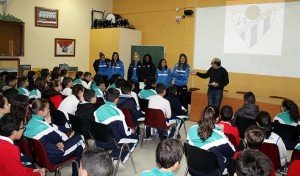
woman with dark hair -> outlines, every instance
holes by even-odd
[[[152,60],[152,56],[150,54],[146,54],[145,56],[144,54],[143,61],[143,74],[141,75],[144,82],[145,83],[146,83],[146,79],[149,77],[155,77],[156,71],[156,67],[153,63]]]
[[[274,119],[274,122],[276,122],[276,121],[282,124],[288,124],[286,125],[296,126],[300,125],[299,118],[299,110],[297,104],[293,101],[288,99],[284,99],[286,100],[283,100],[281,110],[282,112],[276,115]]]
[[[31,91],[29,95],[29,99],[34,99],[41,98],[47,87],[47,83],[44,77],[40,77],[36,78],[35,82],[34,86],[35,84],[35,88]]]
[[[179,98],[182,104],[185,108],[186,109],[188,109],[187,91],[187,87],[188,79],[190,71],[190,67],[187,63],[187,57],[186,55],[182,53],[179,58],[178,62],[174,67],[172,72],[172,76],[175,78],[174,81],[174,85],[177,86],[177,95]]]
[[[167,89],[171,84],[172,78],[172,76],[171,71],[169,67],[168,69],[167,62],[165,59],[161,59],[159,62],[158,67],[156,74],[156,83],[163,83]]]
[[[283,166],[287,163],[286,162],[287,153],[285,145],[282,140],[281,137],[276,134],[277,133],[272,132],[271,119],[271,117],[269,113],[265,111],[260,111],[256,117],[256,121],[258,126],[264,131],[266,137],[264,141],[266,143],[276,144],[278,147],[280,156],[281,166]]]
[[[134,82],[135,86],[135,92],[138,93],[140,89],[139,88],[139,82],[144,82],[142,75],[143,74],[142,67],[142,63],[141,63],[139,54],[136,52],[135,51],[133,60],[129,66],[128,70],[127,79],[128,80],[132,80]]]
[[[110,70],[111,70],[110,72],[109,79],[113,76],[111,75],[118,74],[122,77],[120,78],[124,78],[124,66],[123,62],[119,59],[119,54],[116,52],[114,52],[112,56],[111,62],[110,65]]]
[[[219,115],[219,111],[216,107],[212,106],[207,106],[204,111],[202,117],[198,123],[198,125],[195,125],[190,128],[188,132],[187,139],[189,144],[214,153],[215,154],[217,158],[219,163],[220,171],[225,171],[223,174],[226,174],[226,162],[226,158],[231,157],[233,156],[235,151],[234,146],[230,143],[228,139],[225,135],[223,131],[223,126],[217,126],[216,123],[217,119]]]

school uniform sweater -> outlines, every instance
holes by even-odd
[[[297,122],[299,123],[297,123],[292,120],[288,111],[283,111],[285,112],[282,112],[276,115],[274,119],[273,120],[274,122],[277,121],[282,124],[290,125],[292,126],[296,126],[300,125],[300,121]]]
[[[17,90],[18,90],[19,94],[29,96],[30,92],[24,87],[23,86],[19,86]]]
[[[152,168],[154,169],[142,172],[141,176],[173,176],[175,175],[174,172],[172,172],[162,171],[157,168]]]

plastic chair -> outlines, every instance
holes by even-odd
[[[101,106],[105,104],[105,103],[100,101],[96,101],[96,103],[94,105],[97,110],[100,106]]]
[[[290,125],[282,124],[278,123],[274,122],[276,123],[272,123],[273,130],[272,131],[277,134],[281,137],[285,145],[288,150],[293,150],[299,141],[299,135],[298,128]]]
[[[225,134],[228,138],[230,142],[234,145],[235,149],[237,150],[238,145],[236,139],[234,135],[229,133],[225,133]]]
[[[52,118],[52,123],[58,126],[65,126],[66,123],[68,123],[68,121],[65,115],[62,111],[54,109],[55,108],[51,108],[50,113],[50,114]]]
[[[292,163],[292,161],[296,160],[300,160],[300,150],[294,149],[292,154],[290,163]]]
[[[91,127],[90,122],[86,119],[82,117],[73,115],[71,114],[67,114],[69,115],[69,119],[72,126],[72,130],[76,133],[74,134],[83,135],[85,138],[85,143],[88,144],[87,139],[91,139],[91,136],[90,131]]]
[[[251,119],[243,117],[237,116],[236,121],[236,125],[238,129],[240,138],[243,139],[244,139],[244,135],[247,128],[252,125],[256,125],[256,121],[253,119]]]
[[[165,116],[163,112],[163,111],[159,109],[145,108],[145,118],[144,125],[147,126],[158,129],[165,130],[167,132],[171,127],[176,126],[176,124],[172,124],[168,126],[167,127],[166,120]],[[146,134],[144,132],[142,135],[142,139],[145,137]],[[141,146],[142,148],[143,140],[141,140]]]
[[[145,112],[145,108],[148,108],[149,100],[145,99],[138,98],[139,103],[141,110]]]
[[[115,144],[116,147],[120,149],[120,153],[118,158],[114,158],[114,160],[118,159],[116,167],[114,171],[114,176],[117,174],[118,169],[121,158],[122,151],[127,149],[129,152],[129,157],[130,157],[133,168],[135,175],[137,172],[135,166],[130,148],[128,144],[129,143],[123,143],[121,147],[120,147],[116,141],[115,141],[113,132],[109,126],[107,125],[95,122],[93,122],[91,127],[93,133],[93,137],[94,139],[104,143],[107,143],[113,140]],[[96,146],[96,143],[95,144]]]
[[[267,156],[269,157],[273,164],[274,169],[277,170],[281,168],[280,156],[278,146],[275,144],[267,143],[263,143],[259,150]]]
[[[76,160],[78,160],[78,158],[74,156],[71,156],[70,158],[63,162],[58,164],[52,164],[49,159],[46,151],[43,144],[38,140],[30,138],[28,138],[29,144],[30,144],[33,157],[33,159],[37,165],[38,165],[47,169],[48,172],[55,172],[55,176],[58,175],[60,176],[61,174],[60,169],[64,167],[73,163],[73,162],[76,163],[77,168],[78,170],[78,164]]]
[[[221,174],[219,170],[219,166],[218,161],[216,157],[213,153],[191,145],[187,143],[184,143],[185,153],[187,161],[187,169],[185,175],[186,176],[189,172],[191,176],[196,175],[217,176],[217,175],[221,176]]]
[[[118,107],[123,113],[124,114],[126,123],[128,127],[135,129],[138,124],[137,124],[134,122],[129,109],[127,108],[122,107]]]
[[[32,158],[32,154],[30,146],[28,140],[28,138],[24,136],[21,136],[23,137],[19,140],[14,141],[15,145],[18,146],[21,152],[22,153],[31,158]]]

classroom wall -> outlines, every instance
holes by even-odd
[[[91,25],[91,9],[111,12],[112,8],[112,2],[105,0],[91,0],[87,1],[77,0],[32,0],[28,1],[22,0],[11,0],[8,4],[7,13],[8,13],[24,21],[25,23],[25,53],[24,57],[20,57],[20,64],[31,64],[32,68],[48,68],[52,70],[53,67],[65,62],[71,66],[78,66],[81,71],[88,71],[89,67],[89,37]],[[59,21],[58,28],[35,27],[34,16],[35,6],[59,10]],[[76,46],[75,57],[54,57],[54,38],[65,38],[76,39]],[[0,10],[2,10],[1,6]]]
[[[121,0],[113,0],[113,13],[120,14],[123,18],[127,18],[135,28],[142,31],[142,44],[147,45],[164,45],[166,49],[166,57],[169,67],[173,67],[176,62],[178,62],[178,58],[181,52],[186,53],[188,57],[188,62],[193,69],[194,36],[194,27],[195,15],[189,16],[184,19],[182,19],[180,23],[176,23],[175,16],[180,16],[184,14],[184,9],[190,9],[195,12],[196,8],[203,7],[231,5],[238,4],[261,3],[296,1],[294,0],[290,0],[286,1],[282,0],[234,0],[230,1],[220,0],[163,0],[165,1],[155,0],[150,1],[146,0],[129,0],[125,1]],[[300,100],[300,91],[298,91],[298,87],[300,87],[300,79],[296,78],[283,77],[249,74],[231,73],[229,69],[230,84],[225,89],[230,92],[243,91],[253,91],[258,96],[263,96],[267,97],[272,95],[285,97],[296,100]],[[195,76],[189,76],[189,87],[198,87],[201,89],[207,89],[207,81]],[[180,8],[179,12],[174,11],[176,8]],[[203,72],[207,70],[197,70]]]

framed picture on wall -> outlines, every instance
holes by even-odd
[[[58,57],[75,57],[75,48],[76,40],[74,39],[55,38],[55,56]]]
[[[58,28],[58,19],[59,11],[55,9],[49,9],[41,7],[35,7],[35,26],[43,27],[47,27]]]
[[[20,65],[20,76],[27,76],[28,72],[31,71],[31,65]]]
[[[15,76],[19,77],[20,75],[20,59],[18,58],[6,58],[8,59],[4,58],[0,58],[0,72],[6,71],[11,73],[15,74]]]

